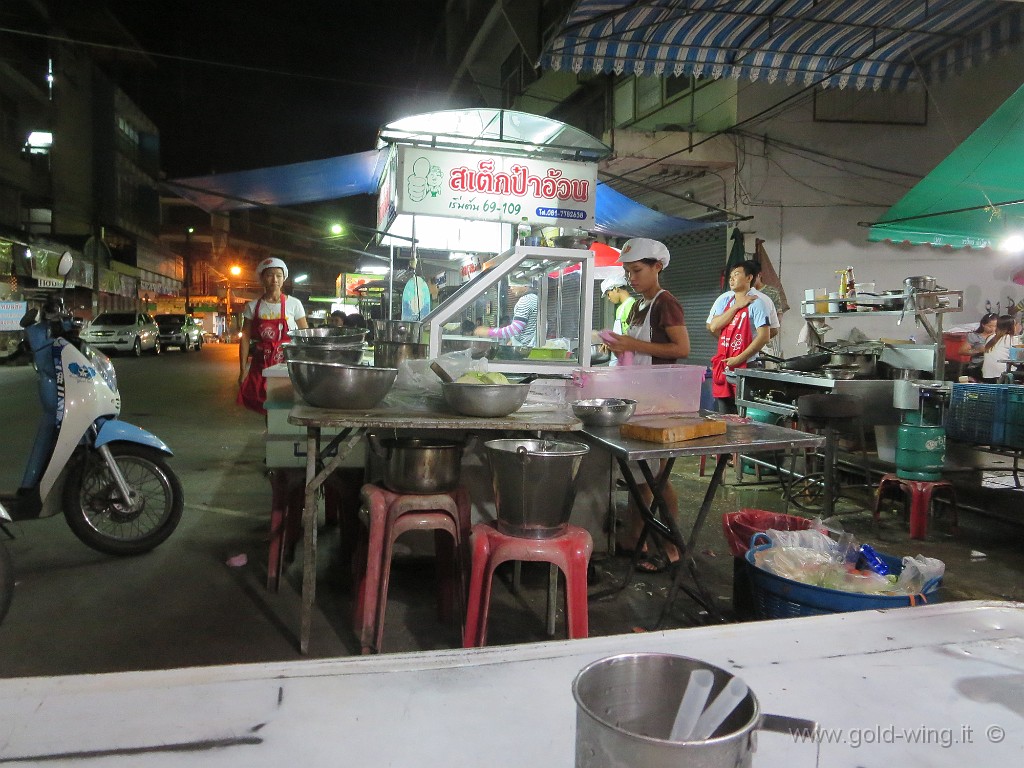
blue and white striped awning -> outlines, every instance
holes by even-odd
[[[1024,4],[1007,0],[578,0],[541,56],[540,65],[546,69],[588,73],[633,74],[639,76],[689,76],[718,79],[728,77],[790,84],[901,90],[942,79],[1019,45],[1024,27]]]

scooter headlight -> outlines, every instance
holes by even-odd
[[[113,365],[108,357],[98,350],[88,347],[87,350],[87,355],[106,385],[114,392],[118,392],[116,373]]]

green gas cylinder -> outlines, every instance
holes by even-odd
[[[920,414],[908,413],[905,420],[898,430],[895,461],[898,477],[911,480],[932,481],[941,480],[944,463],[946,443],[945,431],[942,426],[933,426],[922,423]]]

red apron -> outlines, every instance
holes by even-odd
[[[741,353],[753,341],[753,335],[749,320],[749,308],[745,307],[736,312],[729,324],[723,328],[719,336],[717,351],[711,361],[712,379],[712,395],[716,398],[735,398],[735,387],[726,380],[725,360]],[[726,311],[734,303],[732,298],[726,304]],[[738,367],[747,367],[744,363]]]
[[[261,319],[259,315],[262,299],[258,300],[255,306],[250,331],[250,348],[252,352],[248,373],[241,385],[236,402],[249,409],[265,415],[266,411],[263,405],[266,399],[266,381],[262,370],[284,361],[282,345],[289,340],[287,318],[285,314],[285,296],[281,294],[280,317],[272,319]]]

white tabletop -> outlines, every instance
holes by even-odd
[[[140,767],[193,765],[243,768],[295,766],[395,766],[453,768],[573,765],[575,710],[570,683],[588,662],[621,652],[652,651],[691,656],[728,669],[748,682],[765,712],[817,719],[826,737],[819,759],[816,747],[777,733],[759,733],[756,768],[887,766],[982,767],[1019,764],[1024,748],[1024,604],[964,602],[931,606],[491,648],[102,675],[0,680],[0,760],[64,765]]]

